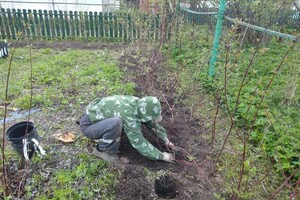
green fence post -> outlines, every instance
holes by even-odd
[[[31,31],[31,37],[35,37],[35,30],[34,21],[33,14],[31,9],[28,9],[28,12],[29,24]]]
[[[25,9],[21,10],[23,11],[24,25],[24,34],[27,36],[31,37],[30,29],[29,24],[29,17],[27,13],[27,10]]]
[[[90,35],[91,37],[95,37],[95,32],[93,31],[95,31],[94,27],[94,23],[93,12],[90,11],[88,14],[89,18],[89,23],[90,31]]]
[[[127,37],[128,32],[127,34],[128,30],[128,26],[127,23],[128,25],[127,14],[125,13],[124,12],[122,16],[123,22],[123,35],[124,41],[127,41],[128,35]]]
[[[99,24],[98,24],[100,32],[99,33],[101,39],[105,38],[104,37],[104,31],[102,30],[104,30],[103,26],[104,28],[103,18],[103,14],[104,13],[100,12],[98,18],[99,16]]]
[[[219,44],[222,31],[222,26],[224,15],[226,4],[226,0],[220,0],[218,15],[217,23],[216,27],[214,40],[213,45],[212,53],[210,61],[209,72],[209,77],[213,77],[215,72],[215,67],[217,59],[218,51]]]
[[[75,25],[73,17],[73,12],[71,11],[69,11],[69,37],[75,37],[75,33],[74,35],[75,31]]]
[[[131,14],[128,13],[127,17],[128,21],[128,29],[127,33],[128,31],[127,35],[128,41],[131,42],[132,40],[132,25]]]
[[[45,23],[45,27],[46,31],[44,32],[48,35],[47,36],[49,40],[51,38],[50,33],[50,27],[48,14],[47,10],[43,10]]]
[[[34,21],[35,31],[35,35],[34,35],[36,38],[40,36],[41,34],[41,30],[39,24],[38,18],[38,14],[36,9],[34,9],[33,12]],[[20,22],[22,18],[21,19],[21,14],[19,17]],[[21,13],[21,10],[20,12],[18,8],[18,13]]]
[[[54,16],[56,28],[56,37],[60,37],[61,36],[60,25],[59,19],[58,12],[57,10],[54,10]]]
[[[3,23],[5,27],[6,33],[6,37],[4,37],[10,39],[11,33],[10,35],[10,30],[8,25],[9,23],[7,14],[9,9],[6,9],[6,11],[4,11],[4,16],[5,14],[4,19],[4,23]]]
[[[85,36],[86,38],[90,37],[90,30],[89,23],[88,12],[86,11],[84,11],[84,15],[85,29]]]
[[[15,33],[16,38],[18,35],[17,22],[17,18],[16,9],[12,9],[12,22],[14,27]],[[16,39],[15,37],[14,39]]]
[[[64,20],[65,26],[66,32],[65,30],[66,34],[66,38],[69,38],[70,36],[70,23],[69,16],[67,11],[62,12],[64,13]]]
[[[1,38],[4,39],[5,37],[4,25],[4,21],[3,21],[5,16],[5,12],[4,14],[3,9],[1,9],[0,14],[0,26]]]
[[[52,10],[49,10],[49,19],[50,27],[51,37],[54,38],[56,37],[55,29],[56,31],[55,26],[54,14]]]
[[[11,34],[11,39],[16,39],[15,28],[12,17],[12,11],[11,13],[10,9],[7,10],[8,20],[10,23],[7,24],[10,26]]]
[[[75,35],[76,37],[80,37],[81,36],[80,31],[80,21],[79,17],[81,16],[79,16],[77,11],[74,12],[75,23],[74,21],[75,25]]]
[[[41,31],[42,37],[43,39],[46,35],[44,22],[42,10],[38,10],[39,16],[38,14],[39,18],[39,24]]]
[[[59,12],[60,22],[61,28],[62,38],[65,38],[66,34],[65,27],[65,17],[63,11],[60,10]]]
[[[121,12],[118,16],[119,31],[119,41],[123,41],[123,31],[122,20],[122,16]]]
[[[108,22],[109,24],[108,19],[108,13],[106,12],[104,13],[103,14],[103,23],[104,33],[103,34],[105,39],[107,39],[109,36],[109,27]]]
[[[114,36],[117,41],[118,39],[118,23],[117,18],[115,12],[113,15],[114,21],[113,19],[114,23]]]
[[[79,22],[80,28],[80,33],[81,37],[85,37],[86,36],[85,31],[85,21],[83,13],[83,11],[79,11],[79,20],[80,24]]]
[[[113,32],[114,28],[113,30],[113,17],[111,12],[109,12],[108,15],[109,25],[108,23],[109,27],[109,38],[111,42],[113,39],[113,34],[114,36]]]
[[[95,37],[98,38],[99,36],[99,23],[98,16],[98,12],[94,12],[94,16],[93,14],[94,18],[94,23],[95,33]]]

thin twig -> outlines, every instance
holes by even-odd
[[[277,188],[277,190],[270,196],[268,200],[273,200],[274,198],[282,189],[288,182],[291,178],[295,176],[300,170],[300,168],[295,171],[287,178],[286,179],[281,185],[281,186]]]

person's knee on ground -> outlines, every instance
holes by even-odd
[[[114,154],[119,152],[120,142],[121,135],[123,126],[122,120],[119,118],[110,118],[110,121],[111,129],[105,133],[101,139],[97,140],[98,142],[97,146],[97,150],[104,152],[111,153],[109,154]]]

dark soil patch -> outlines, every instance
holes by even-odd
[[[120,57],[120,66],[131,76],[127,77],[136,83],[137,96],[144,96],[148,95],[157,96],[162,99],[163,117],[161,124],[166,130],[171,141],[181,149],[175,152],[167,148],[153,136],[149,134],[144,129],[145,136],[152,144],[162,151],[173,152],[176,160],[174,163],[168,163],[161,161],[152,161],[145,158],[138,153],[130,144],[125,136],[122,137],[120,155],[128,158],[130,162],[125,168],[123,175],[116,187],[118,199],[158,199],[171,198],[180,200],[189,199],[215,199],[213,195],[215,191],[213,178],[211,174],[214,170],[214,163],[208,158],[213,156],[211,147],[203,137],[209,131],[204,128],[205,122],[200,119],[196,119],[190,120],[190,114],[188,110],[184,105],[178,104],[175,105],[175,93],[178,86],[179,88],[179,81],[176,74],[168,74],[165,60],[162,54],[156,50],[147,51],[142,47],[138,47],[145,50],[139,54],[132,49]],[[159,177],[161,177],[160,173],[170,178],[176,186],[176,196],[160,196],[155,193],[155,180]],[[156,177],[152,177],[144,173],[143,168],[156,174]]]
[[[28,45],[32,44],[33,48],[38,49],[50,48],[52,49],[64,51],[70,49],[81,49],[92,50],[103,49],[118,50],[124,48],[125,48],[129,45],[123,44],[125,45],[119,44],[110,43],[98,42],[94,42],[78,41],[74,40],[62,41],[37,41],[33,40],[33,41],[22,40],[17,43],[13,42],[8,45],[11,47],[16,47],[20,48],[21,47],[25,47]]]
[[[118,199],[164,199],[154,193],[155,185],[155,177],[151,179],[144,174],[143,168],[155,173],[165,173],[176,181],[177,189],[175,199],[181,200],[188,199],[215,199],[213,196],[214,188],[213,179],[210,175],[214,168],[212,161],[208,159],[211,154],[211,148],[200,135],[206,134],[200,121],[195,121],[187,122],[183,120],[186,117],[184,113],[179,113],[174,119],[173,123],[168,115],[165,115],[162,124],[169,134],[170,140],[186,151],[175,152],[176,161],[172,164],[161,161],[152,161],[145,158],[138,153],[130,144],[125,136],[123,136],[120,151],[120,156],[124,156],[128,158],[130,163],[126,165],[119,183],[116,187],[117,191]],[[146,137],[151,143],[162,151],[172,152],[156,139],[147,134]],[[144,198],[144,194],[152,194],[145,198]],[[186,152],[192,157],[188,158]],[[141,196],[138,197],[136,193],[137,193]]]
[[[118,186],[116,190],[119,199],[139,199],[148,200],[153,199],[154,194],[153,193],[151,184],[149,184],[148,180],[145,178],[146,176],[141,167],[130,165],[123,171],[123,174],[119,181]]]
[[[155,192],[159,197],[164,198],[172,199],[176,197],[177,191],[177,185],[175,179],[174,179],[169,175],[161,175],[160,177],[155,179]]]

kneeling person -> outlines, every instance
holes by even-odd
[[[152,160],[162,160],[168,162],[172,162],[174,159],[173,155],[170,153],[160,151],[156,148],[148,141],[147,141],[140,130],[143,123],[150,131],[152,133],[165,142],[165,144],[171,148],[175,146],[170,141],[164,128],[157,123],[162,120],[160,103],[156,97],[147,97],[139,98],[132,96],[116,95],[103,98],[97,98],[88,105],[86,109],[86,113],[82,118],[80,122],[81,132],[87,137],[95,140],[99,143],[94,151],[95,155],[107,161],[113,161],[119,159],[116,154],[119,150],[121,133],[123,129],[133,147],[144,156]]]

